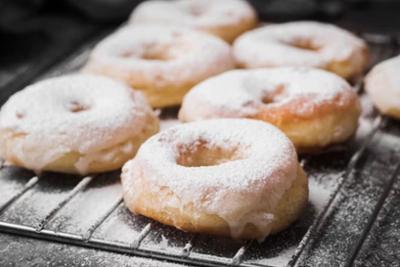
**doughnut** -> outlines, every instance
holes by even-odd
[[[148,139],[140,148],[135,158],[124,165],[121,176],[125,203],[131,212],[143,215],[185,231],[227,236],[237,239],[257,239],[262,240],[267,236],[285,229],[301,215],[308,199],[308,180],[298,162],[297,155],[292,143],[280,130],[270,124],[248,119],[216,119],[177,125],[167,129]]]
[[[83,74],[73,74],[41,81],[29,86],[13,95],[3,106],[0,111],[0,157],[14,165],[27,168],[37,172],[50,171],[85,175],[83,174],[102,172],[117,169],[134,156],[140,144],[150,136],[158,132],[159,122],[157,117],[141,93],[133,90],[121,83],[106,77]]]
[[[301,67],[310,67],[321,68],[333,72],[346,79],[352,80],[358,78],[366,67],[368,63],[368,49],[365,42],[351,33],[332,25],[314,22],[302,21],[304,22],[294,22],[264,26],[246,33],[237,38],[233,45],[234,55],[238,66],[245,68],[276,67],[288,66]]]
[[[380,112],[391,117],[395,118],[400,119],[400,56],[398,56],[384,61],[375,66],[368,74],[365,79],[365,89],[367,93],[373,102]]]
[[[172,26],[152,25],[143,25],[123,28],[110,36],[98,44],[93,51],[88,62],[83,71],[89,73],[93,73],[108,76],[125,82],[135,89],[141,90],[145,95],[153,107],[165,107],[180,104],[185,93],[196,84],[209,77],[234,67],[234,62],[230,46],[219,38],[190,29]]]
[[[341,142],[352,136],[357,129],[360,112],[360,104],[357,94],[344,79],[332,73],[318,69],[294,67],[282,67],[278,68],[242,70],[233,70],[206,80],[193,88],[185,97],[178,116],[181,121],[185,122],[215,118],[248,118],[260,120],[271,123],[281,129],[291,140],[299,152],[310,152],[317,151],[329,145]]]
[[[255,27],[257,22],[257,16],[255,10],[246,1],[242,0],[172,0],[168,1],[164,0],[153,0],[141,3],[134,11],[130,18],[130,23],[134,24],[155,23],[182,25],[206,32],[217,36],[228,42],[232,42],[235,38],[244,32],[249,30]]]

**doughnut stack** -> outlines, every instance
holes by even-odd
[[[238,239],[263,239],[288,227],[302,215],[308,200],[308,179],[299,162],[297,153],[317,152],[350,139],[356,132],[361,109],[359,98],[351,84],[362,76],[369,62],[368,48],[365,42],[350,32],[329,24],[307,21],[276,24],[259,24],[255,11],[245,0],[152,0],[141,3],[133,12],[127,24],[97,44],[80,72],[38,82],[13,95],[2,107],[0,113],[0,156],[11,164],[39,172],[52,171],[84,175],[122,168],[121,178],[125,203],[129,210],[186,231],[226,236]],[[394,58],[378,65],[366,77],[366,90],[381,113],[400,119],[400,58]],[[180,106],[178,117],[180,123],[160,132],[158,112],[152,110]]]

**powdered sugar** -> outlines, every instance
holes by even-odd
[[[382,112],[391,114],[391,112],[395,113],[395,111],[400,112],[400,77],[399,73],[400,67],[400,56],[398,56],[393,58],[386,60],[379,64],[375,66],[372,70],[367,76],[365,80],[365,89],[371,98],[374,103]]]
[[[331,194],[333,190],[334,189],[330,188],[322,183],[318,182],[314,179],[309,179],[309,200],[312,204],[314,208],[315,207],[318,214],[322,211],[328,201]]]
[[[147,84],[160,88],[170,85],[175,86],[190,83],[195,83],[233,67],[233,61],[230,46],[218,38],[183,27],[156,25],[140,25],[123,28],[99,43],[93,51],[88,64],[85,68],[89,72],[101,73],[124,80],[132,85],[136,85],[138,89]],[[146,58],[150,56],[155,58]]]
[[[340,94],[347,91],[352,90],[349,84],[341,78],[335,75],[322,70],[306,68],[283,68],[244,70],[235,70],[227,72],[209,79],[194,87],[185,97],[179,114],[180,118],[187,121],[194,120],[217,117],[245,117],[257,114],[261,109],[276,108],[287,104],[298,99],[306,96],[309,100],[303,102],[303,106],[295,111],[299,114],[305,114],[317,106],[325,101],[333,101]],[[266,98],[270,99],[270,103],[264,103]]]
[[[2,108],[0,114],[0,133],[2,137],[0,151],[3,156],[12,151],[29,166],[38,170],[68,152],[76,152],[82,154],[96,154],[105,149],[122,144],[141,132],[146,126],[145,117],[152,116],[152,111],[141,94],[133,91],[123,84],[104,77],[89,75],[70,75],[46,80],[32,85],[12,96]],[[126,143],[123,148],[128,152],[133,149]],[[78,160],[79,165],[83,168],[87,163]],[[102,155],[112,157],[113,150],[110,154]],[[14,140],[12,145],[6,143]]]
[[[296,177],[297,169],[297,157],[293,146],[284,134],[271,125],[253,120],[219,119],[179,125],[168,129],[150,138],[140,149],[135,159],[124,165],[122,177],[124,189],[130,199],[134,199],[136,179],[146,178],[153,186],[155,191],[162,187],[167,187],[174,192],[179,199],[173,204],[178,206],[192,203],[196,209],[204,212],[217,215],[225,219],[229,223],[233,236],[238,236],[248,222],[252,222],[267,236],[273,215],[270,213],[278,202],[283,193],[289,188]],[[187,167],[177,164],[180,151],[180,147],[195,147],[198,141],[209,149],[235,149],[239,155],[238,159],[211,166]],[[141,169],[141,177],[134,174],[133,169]]]
[[[348,61],[355,72],[360,72],[365,64],[365,56],[366,46],[365,42],[352,34],[333,25],[314,22],[302,21],[304,22],[294,22],[275,25],[270,25],[245,33],[236,40],[234,44],[234,55],[239,64],[252,68],[259,67],[294,66],[303,66],[323,68],[328,68],[332,62],[337,62]]]
[[[172,24],[189,26],[198,29],[207,29],[211,27],[220,27],[234,25],[241,22],[241,21],[255,18],[255,13],[251,6],[244,1],[240,0],[183,0],[161,1],[157,0],[155,1],[148,1],[138,6],[131,15],[130,21],[133,23],[155,23]]]

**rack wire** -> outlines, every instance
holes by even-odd
[[[79,196],[84,194],[96,185],[98,177],[90,176],[80,179],[64,197],[35,225],[26,225],[9,221],[5,213],[29,194],[33,190],[39,190],[42,177],[33,175],[30,179],[11,195],[0,207],[0,231],[3,232],[56,242],[120,253],[199,266],[273,266],[275,263],[269,261],[269,257],[265,255],[257,256],[252,255],[254,249],[263,245],[253,241],[249,241],[240,243],[234,242],[231,249],[214,255],[208,250],[201,248],[200,239],[210,240],[210,242],[225,242],[225,240],[214,239],[195,234],[181,234],[185,236],[184,244],[177,247],[177,251],[173,252],[166,250],[160,245],[149,248],[144,242],[152,234],[163,237],[163,227],[157,223],[149,220],[145,221],[135,236],[127,242],[116,241],[97,234],[104,224],[117,216],[124,208],[122,196],[116,198],[105,211],[101,212],[83,233],[71,233],[52,229],[48,227],[53,221],[65,209]],[[362,135],[361,142],[353,151],[350,147],[340,154],[345,157],[349,154],[342,170],[338,172],[322,170],[316,170],[319,176],[336,175],[332,179],[336,185],[331,191],[331,195],[321,211],[314,215],[312,220],[307,223],[307,229],[301,238],[295,239],[296,247],[285,263],[290,266],[299,266],[303,264],[301,260],[311,242],[319,237],[319,233],[324,224],[329,218],[329,214],[333,208],[338,208],[336,204],[337,199],[344,191],[345,185],[354,174],[360,171],[359,163],[368,153],[369,147],[374,139],[379,139],[388,120],[375,114],[374,119],[366,118],[371,125],[367,133]],[[367,226],[359,233],[358,238],[352,245],[352,249],[348,254],[345,266],[351,266],[356,259],[358,254],[389,194],[398,176],[400,169],[400,164],[393,169],[390,179],[385,182],[382,192],[369,217]],[[399,38],[385,35],[366,34],[362,36],[370,43],[374,50],[375,62],[394,55],[399,49]],[[76,62],[81,62],[83,57],[90,48],[92,44],[80,50],[66,62],[62,63],[50,72],[58,74],[68,72],[77,67]],[[10,167],[4,165],[1,160],[0,165],[0,174]],[[357,91],[362,89],[362,79],[354,85]],[[308,164],[311,160],[304,158],[302,164],[312,169]]]

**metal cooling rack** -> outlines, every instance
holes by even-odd
[[[375,224],[393,199],[393,191],[400,187],[398,179],[400,166],[400,125],[392,120],[380,117],[371,107],[366,97],[362,96],[365,112],[355,139],[343,145],[337,146],[322,154],[302,156],[301,162],[310,178],[310,202],[305,213],[299,221],[281,233],[270,237],[260,244],[254,241],[240,242],[225,238],[185,233],[140,216],[130,214],[123,204],[118,172],[82,177],[49,173],[37,176],[26,170],[0,164],[0,231],[13,234],[67,244],[198,266],[314,266],[351,265],[361,262],[367,253],[364,248],[371,242],[371,232],[380,234]],[[383,35],[364,34],[372,49],[372,61],[376,63],[399,52],[399,38]],[[75,71],[84,63],[91,48],[98,39],[84,45],[72,55],[51,69],[38,79]],[[160,112],[164,124],[173,123],[176,117],[175,108]],[[362,95],[362,79],[354,86]],[[386,259],[388,264],[393,258]]]

